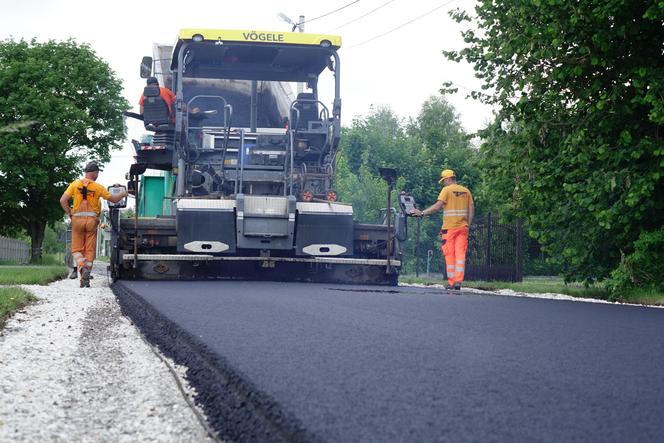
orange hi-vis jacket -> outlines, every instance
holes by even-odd
[[[170,89],[160,86],[160,96],[164,101],[167,105],[169,110],[169,114],[173,114],[172,106],[176,101],[176,96]],[[139,105],[142,106],[144,105],[145,98],[142,94],[139,100]]]
[[[96,255],[97,227],[99,223],[99,216],[101,212],[101,203],[100,198],[108,199],[111,193],[102,185],[92,180],[85,178],[75,180],[69,186],[64,193],[70,197],[73,197],[72,218],[72,234],[71,247],[72,255],[77,264],[77,268],[81,271],[85,268],[92,268]],[[84,191],[86,195],[85,200],[83,196]]]
[[[444,203],[443,221],[442,230],[459,228],[468,226],[469,210],[470,206],[473,202],[472,193],[466,188],[456,183],[444,187],[437,198]]]

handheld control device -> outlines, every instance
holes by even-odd
[[[116,186],[110,186],[107,188],[111,195],[116,195],[121,193],[127,189],[124,185],[118,185]],[[127,204],[127,197],[124,198],[117,202],[118,203],[113,203],[109,201],[107,203],[109,208],[125,208]]]
[[[402,212],[407,216],[411,216],[411,212],[416,208],[416,204],[414,199],[411,194],[403,191],[400,195],[400,204]]]

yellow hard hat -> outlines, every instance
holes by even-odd
[[[455,174],[453,170],[449,169],[444,169],[446,170],[441,171],[439,183],[441,183],[446,179],[451,177],[455,177]]]

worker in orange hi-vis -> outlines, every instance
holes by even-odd
[[[159,88],[159,95],[166,104],[172,119],[174,120],[173,106],[176,101],[176,95],[168,88],[159,86],[158,78],[154,77],[148,77],[146,80],[146,86],[151,86]],[[143,115],[144,113],[144,108],[145,96],[142,94],[139,100],[139,104],[140,114]]]
[[[447,289],[460,290],[464,280],[466,252],[467,251],[469,227],[472,223],[474,215],[474,204],[471,192],[465,187],[457,183],[454,171],[446,168],[441,173],[439,182],[444,186],[439,195],[436,203],[422,211],[415,209],[410,214],[420,217],[433,214],[443,209],[443,224],[441,230],[442,245],[441,249],[445,258],[448,281]]]
[[[72,255],[80,275],[80,287],[90,287],[90,275],[96,254],[97,228],[101,211],[100,197],[115,203],[128,195],[126,191],[113,195],[103,186],[95,182],[101,170],[96,162],[90,162],[85,167],[84,171],[85,175],[83,179],[78,179],[71,183],[60,198],[60,204],[67,215],[71,218],[72,228],[72,242],[71,247]],[[69,208],[69,201],[73,197],[73,206]]]

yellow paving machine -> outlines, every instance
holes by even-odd
[[[141,78],[155,77],[175,93],[176,100],[169,110],[156,85],[145,86],[143,114],[124,113],[142,120],[149,136],[133,142],[136,160],[128,174],[128,185],[138,202],[135,217],[123,218],[119,207],[111,207],[111,272],[113,279],[247,279],[284,280],[395,285],[401,265],[401,243],[405,238],[405,212],[388,210],[383,224],[367,224],[354,221],[352,205],[339,202],[332,186],[341,132],[340,36],[301,33],[231,30],[183,29],[174,46],[154,45],[153,57],[145,57],[141,64]],[[392,191],[394,171],[383,171]],[[320,100],[324,89],[333,98],[329,104]],[[292,85],[300,85],[301,93],[293,94]]]

